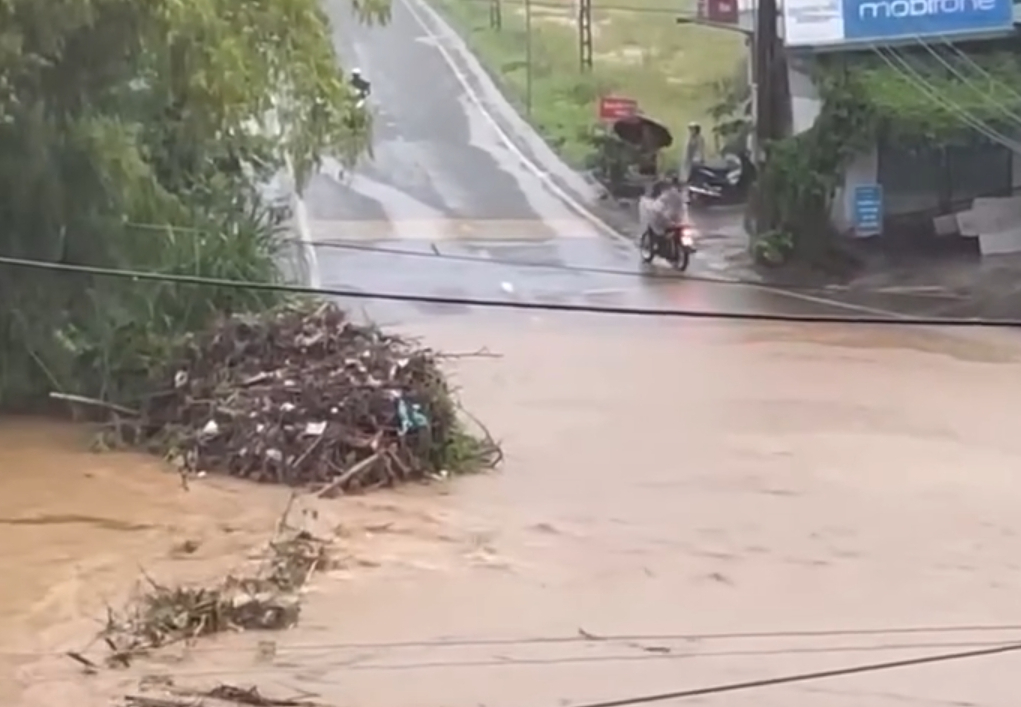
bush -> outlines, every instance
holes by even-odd
[[[370,126],[338,70],[327,20],[316,0],[266,0],[242,4],[232,0],[68,0],[56,4],[11,0],[0,4],[0,255],[58,263],[265,282],[278,280],[280,211],[261,198],[256,187],[289,162],[301,182],[325,152],[351,163],[367,149]],[[167,339],[203,326],[216,313],[258,310],[278,300],[264,292],[128,280],[0,265],[0,408],[38,405],[52,389],[117,400],[137,394],[136,380],[165,353]],[[390,8],[381,0],[357,5],[364,19],[386,20]]]

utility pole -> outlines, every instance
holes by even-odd
[[[498,31],[502,29],[502,15],[501,0],[490,0],[490,28]]]
[[[532,116],[533,70],[532,22],[532,9],[531,0],[525,0],[525,20],[526,42],[526,111],[529,118]]]
[[[777,38],[777,0],[759,0],[755,20],[755,32],[752,39],[753,51],[753,69],[755,77],[755,98],[754,102],[756,150],[760,158],[762,148],[774,137],[775,91],[774,55]]]
[[[591,73],[593,62],[592,12],[591,0],[580,0],[577,4],[577,17],[579,37],[579,46],[580,68],[582,73]]]
[[[754,104],[756,162],[760,164],[760,175],[765,146],[774,140],[783,138],[787,122],[786,117],[790,109],[786,64],[778,35],[778,0],[758,0],[753,39]],[[777,215],[773,204],[766,203],[760,192],[756,200],[755,217],[756,230],[762,233],[776,226]]]

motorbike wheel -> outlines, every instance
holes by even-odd
[[[651,263],[655,256],[655,241],[653,235],[649,229],[646,229],[641,236],[639,242],[639,252],[644,263]]]
[[[681,247],[678,258],[674,260],[674,268],[681,272],[686,271],[690,264],[691,252],[688,248]]]

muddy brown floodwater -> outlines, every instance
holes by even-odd
[[[187,656],[85,680],[67,660],[22,658],[16,667],[22,706],[98,706],[148,672],[174,674],[180,681],[257,683],[266,690],[316,693],[328,704],[368,707],[551,706],[903,657],[1021,639],[1021,444],[1016,413],[1021,384],[1014,340],[922,330],[564,318],[459,319],[417,327],[433,345],[455,352],[487,347],[503,357],[458,360],[455,370],[466,402],[504,442],[509,459],[501,473],[331,503],[346,566],[316,581],[299,628],[274,636],[237,635],[202,643]],[[266,535],[284,500],[276,490],[205,481],[184,495],[176,478],[137,456],[84,456],[67,430],[16,422],[0,430],[0,552],[3,556],[2,621],[7,642],[46,651],[84,628],[68,621],[89,616],[105,593],[121,593],[143,563],[170,556],[174,544],[194,535],[203,541],[204,560],[163,560],[163,571],[212,571]],[[792,706],[1016,705],[1016,655],[731,694],[703,701],[721,705]],[[586,641],[578,630],[615,638]]]
[[[10,697],[12,666],[28,662],[32,654],[82,642],[81,637],[96,633],[106,602],[116,603],[139,577],[142,567],[158,570],[173,564],[173,573],[196,578],[222,570],[273,530],[273,519],[280,515],[288,494],[280,489],[260,488],[219,479],[194,484],[185,492],[179,477],[148,456],[119,453],[96,454],[90,451],[92,435],[85,429],[38,420],[8,419],[0,422],[0,566],[4,567],[0,590],[0,665],[4,665],[0,696]],[[198,547],[193,553],[180,552],[186,541]]]

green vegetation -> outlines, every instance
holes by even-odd
[[[289,159],[301,180],[326,152],[351,162],[366,149],[370,126],[365,115],[357,109],[336,63],[327,20],[315,0],[0,0],[0,255],[69,263],[264,281],[279,278],[275,234],[288,213],[261,197],[259,187]],[[0,267],[0,407],[23,407],[38,403],[52,389],[124,402],[137,394],[137,382],[165,356],[169,342],[221,313],[257,310],[273,304],[273,296],[235,290],[128,281]],[[386,21],[389,9],[385,0],[356,3],[365,21]],[[275,135],[269,132],[270,114],[288,129]]]
[[[966,56],[948,52],[935,56],[922,50],[911,54],[844,54],[817,61],[813,75],[823,103],[819,117],[810,130],[767,146],[767,160],[758,185],[759,197],[772,207],[765,220],[773,226],[767,249],[773,258],[779,250],[808,261],[817,261],[832,248],[829,214],[832,201],[849,161],[884,134],[909,145],[962,143],[980,137],[962,118],[962,111],[995,129],[1010,131],[1006,124],[1021,106],[1021,93],[1012,88],[1021,78],[1021,58],[1005,51]]]
[[[733,77],[744,52],[743,38],[736,33],[674,23],[674,18],[690,8],[661,0],[612,0],[613,9],[603,9],[600,0],[593,1],[593,70],[590,76],[580,73],[578,28],[569,2],[536,2],[532,8],[533,83],[531,120],[554,149],[575,166],[588,165],[594,151],[592,139],[600,93],[636,98],[645,114],[667,125],[678,139],[683,139],[686,124],[694,119],[709,124],[710,109],[717,99],[713,88],[719,80]],[[526,113],[526,32],[524,6],[520,1],[501,0],[502,28],[490,28],[490,3],[484,0],[435,0],[436,6],[448,16],[522,113]]]

